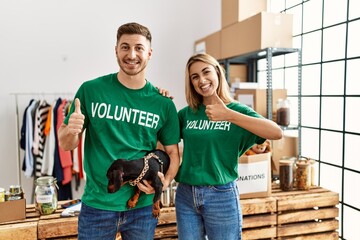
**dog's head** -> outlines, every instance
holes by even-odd
[[[115,160],[109,168],[107,172],[108,184],[108,193],[113,193],[119,190],[121,187],[123,183],[123,177],[124,173],[123,171],[123,167],[121,163],[121,160]]]

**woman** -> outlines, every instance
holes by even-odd
[[[242,221],[242,215],[236,181],[238,174],[237,168],[238,164],[238,157],[253,145],[262,143],[267,139],[273,140],[282,138],[282,130],[277,124],[263,117],[249,107],[232,100],[223,69],[219,63],[211,56],[207,54],[198,54],[191,57],[188,61],[186,67],[185,89],[188,106],[178,112],[184,148],[182,162],[178,173],[175,179],[179,182],[175,199],[178,234],[180,240],[217,239],[241,239]]]

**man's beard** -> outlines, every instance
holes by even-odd
[[[119,60],[119,58],[117,58],[117,61],[120,68],[123,72],[130,76],[134,76],[142,72],[146,68],[147,64],[146,62],[144,65],[140,65],[141,69],[135,72],[134,71],[135,69],[131,71],[131,72],[125,69],[122,65],[122,61]]]

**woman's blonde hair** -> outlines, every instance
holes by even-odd
[[[188,105],[194,110],[197,110],[199,106],[203,101],[202,95],[198,94],[195,89],[191,82],[190,75],[189,71],[192,64],[196,62],[200,61],[213,66],[215,68],[218,78],[219,83],[218,88],[216,91],[221,100],[226,104],[235,101],[231,97],[228,83],[225,76],[225,70],[215,58],[210,55],[205,53],[197,54],[190,57],[186,65],[185,76],[185,94]]]

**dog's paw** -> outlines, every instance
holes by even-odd
[[[161,201],[159,200],[155,202],[152,207],[152,213],[155,218],[158,218],[160,214],[160,209],[161,209],[160,207]]]
[[[130,209],[134,208],[137,204],[137,201],[134,201],[133,199],[129,199],[131,200],[128,200],[127,205],[128,208]]]
[[[160,214],[160,210],[157,210],[153,209],[152,212],[153,217],[157,219],[159,218]]]

